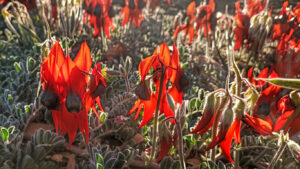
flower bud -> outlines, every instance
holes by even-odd
[[[300,105],[300,97],[299,92],[295,91],[293,91],[290,93],[290,97],[292,101],[293,101],[295,105]]]
[[[150,100],[150,92],[146,84],[144,83],[146,82],[141,82],[135,89],[135,93],[138,97],[139,99],[146,100]]]
[[[67,96],[65,101],[65,105],[68,111],[68,112],[73,113],[78,113],[83,109],[83,105],[82,103],[79,95],[72,92],[69,92]]]
[[[226,134],[233,121],[233,111],[232,106],[231,108],[230,105],[223,111],[220,121],[221,121],[220,129],[216,138],[207,146],[206,151],[212,148],[216,145],[218,144],[225,139]]]
[[[211,120],[214,120],[215,104],[215,97],[214,93],[209,93],[206,97],[203,109],[203,113],[201,119],[198,123],[196,127],[190,132],[192,133],[196,133],[201,134],[206,132],[212,124]]]
[[[48,108],[46,109],[53,110],[58,110],[59,104],[59,98],[55,92],[48,88],[46,90],[42,92],[41,97],[41,101],[42,105],[43,105]]]
[[[245,111],[245,103],[243,101],[239,100],[238,101],[235,105],[234,104],[233,111],[235,114],[239,119],[240,120],[241,120],[243,115]]]
[[[247,110],[252,110],[256,104],[257,101],[259,97],[259,94],[250,89],[249,89],[245,92],[244,97],[246,98],[246,102],[248,106],[247,105]]]
[[[300,162],[300,148],[299,144],[298,144],[292,140],[288,140],[287,144],[289,149],[291,153],[295,159],[296,161]]]

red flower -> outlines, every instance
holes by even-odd
[[[248,74],[248,79],[257,89],[257,90],[261,91],[261,92],[255,106],[253,110],[253,113],[256,114],[257,112],[257,111],[262,104],[271,104],[272,102],[276,102],[281,89],[279,86],[276,86],[265,82],[261,80],[255,81],[253,75],[253,67],[249,69]],[[278,77],[277,73],[273,70],[269,70],[269,68],[267,67],[261,71],[257,77],[258,78],[274,78]],[[273,113],[273,111],[270,112]],[[267,119],[269,118],[268,116]]]
[[[85,134],[88,145],[89,133],[89,128],[87,115],[90,108],[96,109],[94,107],[94,100],[93,90],[99,86],[99,82],[102,78],[98,72],[92,73],[97,77],[92,80],[92,90],[88,90],[89,79],[86,74],[91,70],[92,62],[90,54],[90,50],[86,43],[83,43],[74,61],[68,56],[66,58],[58,41],[52,48],[49,55],[43,62],[41,66],[41,80],[44,92],[41,97],[42,104],[52,111],[52,113],[57,133],[59,129],[62,135],[68,134],[69,138],[69,144],[72,143],[76,135],[78,129]],[[100,102],[99,103],[99,107],[101,107]],[[95,68],[99,70],[99,67]],[[99,72],[101,73],[101,68]]]
[[[171,91],[175,103],[182,102],[182,97],[183,89],[187,84],[184,82],[178,82],[187,80],[183,78],[184,75],[180,67],[179,62],[179,58],[178,51],[174,43],[173,46],[172,56],[166,43],[163,43],[154,51],[153,55],[141,61],[139,65],[139,71],[141,78],[141,83],[136,89],[136,94],[139,98],[135,104],[129,112],[129,114],[133,113],[137,108],[137,113],[135,118],[137,118],[142,108],[144,108],[144,113],[143,120],[139,127],[140,128],[146,124],[152,117],[155,111],[160,89],[160,83],[164,83],[162,85],[159,112],[164,113],[166,117],[174,117],[174,111],[170,108],[167,97],[167,94]],[[156,87],[156,92],[151,92],[145,81],[147,74],[152,66],[154,70],[154,74],[152,75],[153,83]],[[169,80],[173,83],[172,87],[168,90],[167,84]]]
[[[112,0],[92,0],[89,2],[86,0],[83,3],[83,9],[85,9],[86,10],[85,19],[89,18],[89,24],[93,26],[94,28],[94,36],[99,36],[102,31],[105,33],[108,38],[110,38],[110,27],[112,30],[114,29],[113,22],[114,11],[112,5]]]
[[[128,22],[129,21],[132,26],[133,22],[139,29],[140,27],[140,22],[144,20],[143,16],[142,15],[142,10],[146,5],[146,4],[145,0],[124,0],[125,2],[125,6],[123,7],[121,7],[121,12],[120,17],[123,16],[123,19],[122,26],[126,25]]]
[[[267,0],[264,0],[263,4],[262,5],[260,0],[248,0],[247,3],[247,10],[250,18],[251,17],[255,15],[260,12],[265,8]]]
[[[247,14],[242,13],[241,9],[240,8],[240,3],[239,1],[235,3],[236,9],[235,22],[236,20],[236,28],[234,30],[234,37],[236,40],[234,50],[236,50],[240,48],[243,44],[244,39],[248,39],[249,38],[249,34],[250,18]]]
[[[175,30],[173,36],[176,39],[178,35],[181,31],[184,31],[185,33],[184,38],[185,40],[188,34],[189,36],[189,44],[191,43],[194,37],[194,22],[195,18],[194,14],[196,9],[196,3],[197,2],[193,1],[188,5],[187,10],[187,23],[183,25],[175,27]]]
[[[209,1],[208,5],[201,6],[199,9],[198,15],[196,19],[197,26],[196,27],[196,32],[198,32],[198,30],[203,28],[203,31],[206,38],[208,34],[211,35],[215,27],[216,23],[216,18],[214,14],[215,8],[215,4],[214,0],[209,0]]]

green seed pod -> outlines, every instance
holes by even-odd
[[[294,157],[297,162],[300,162],[300,148],[299,144],[298,144],[292,140],[288,140],[287,144],[290,151],[293,157]]]
[[[233,111],[237,117],[241,120],[242,117],[245,111],[245,103],[243,101],[239,100],[238,100],[234,106],[233,109]]]
[[[295,103],[296,106],[300,105],[300,97],[299,92],[295,91],[292,91],[289,96],[290,96],[291,100]]]
[[[281,87],[290,89],[299,90],[300,88],[300,79],[286,78],[270,78],[272,79],[264,78],[259,78],[256,80],[262,80]]]
[[[259,94],[255,92],[249,88],[244,94],[244,98],[246,98],[247,107],[247,111],[248,111],[253,109],[259,97]]]

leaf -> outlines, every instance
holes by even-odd
[[[102,154],[98,154],[97,158],[97,162],[98,164],[102,164],[103,158],[101,155]]]
[[[114,165],[117,159],[113,158],[109,159],[109,160],[105,162],[105,164],[104,168],[106,169],[110,169],[114,168]]]
[[[22,72],[21,71],[21,67],[20,63],[15,62],[14,65],[15,68],[18,73]]]
[[[98,163],[97,165],[97,169],[103,169],[103,166],[102,165]]]
[[[300,79],[286,78],[258,78],[258,80],[262,80],[281,87],[290,89],[299,90],[300,88]]]
[[[112,158],[113,154],[113,152],[111,151],[107,153],[106,153],[104,157],[104,163],[105,163],[110,159]]]
[[[1,128],[1,135],[2,139],[4,142],[8,142],[9,140],[9,131],[5,128]]]

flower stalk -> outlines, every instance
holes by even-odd
[[[150,159],[150,161],[152,161],[155,155],[156,149],[155,151],[156,147],[157,136],[158,130],[157,132],[158,127],[158,123],[159,111],[160,103],[162,94],[163,86],[163,82],[164,78],[165,70],[164,66],[162,66],[162,71],[160,79],[160,83],[158,96],[156,108],[155,112],[154,121],[153,132],[152,145],[152,149]]]

